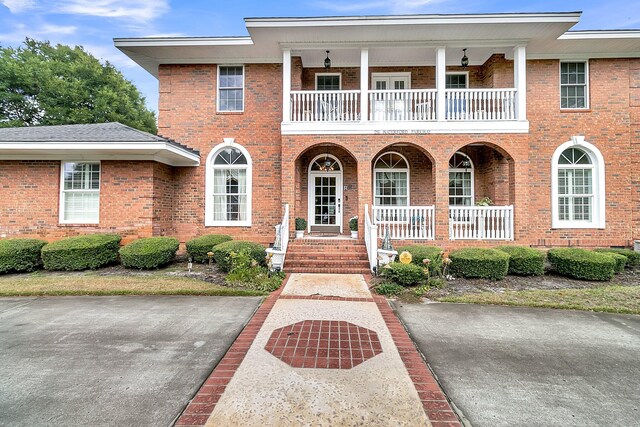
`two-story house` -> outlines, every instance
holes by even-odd
[[[115,46],[159,79],[159,135],[154,142],[158,151],[144,152],[142,135],[136,149],[110,141],[105,130],[80,154],[63,147],[55,154],[35,138],[17,145],[1,134],[0,190],[13,201],[1,201],[0,230],[10,235],[31,234],[53,237],[80,232],[114,230],[127,235],[175,234],[183,241],[200,234],[217,232],[265,243],[274,242],[276,224],[286,224],[277,244],[293,233],[293,218],[306,218],[310,235],[349,234],[348,221],[358,215],[360,237],[372,246],[373,233],[397,241],[423,242],[450,248],[465,245],[496,245],[500,240],[535,246],[630,246],[640,235],[640,31],[569,31],[579,20],[580,12],[550,13],[274,18],[246,18],[248,36],[234,37],[115,38]],[[81,197],[74,193],[75,178]]]

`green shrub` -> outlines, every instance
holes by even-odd
[[[419,286],[414,290],[414,294],[418,297],[422,297],[424,295],[429,291],[434,288],[439,289],[446,287],[447,283],[446,279],[440,278],[430,277],[425,284]]]
[[[423,261],[424,259],[428,259],[431,261],[428,265],[429,271],[431,276],[437,275],[438,271],[440,271],[442,267],[442,258],[441,253],[443,252],[441,248],[432,246],[418,245],[412,245],[410,246],[404,246],[396,248],[399,254],[405,251],[409,252],[412,256],[412,263],[422,267],[424,266]]]
[[[0,240],[0,273],[32,271],[42,265],[41,252],[42,247],[47,244],[45,241],[36,239],[9,239],[5,240]]]
[[[600,252],[604,255],[611,256],[609,257],[613,258],[616,263],[614,268],[614,272],[617,273],[624,271],[627,261],[627,257],[623,255],[617,253],[611,252]]]
[[[186,249],[189,255],[193,260],[194,262],[203,263],[208,261],[207,253],[212,251],[214,246],[232,240],[231,236],[219,234],[212,234],[208,235],[204,235],[193,239],[186,242]]]
[[[604,281],[609,280],[613,277],[616,263],[613,258],[604,254],[577,248],[556,248],[548,251],[548,258],[552,266],[559,274],[570,277],[579,279]]]
[[[545,254],[543,251],[527,247],[517,246],[502,246],[497,248],[497,249],[506,253],[509,255],[509,263],[508,274],[519,275],[523,276],[540,275],[544,275],[544,266]]]
[[[52,270],[78,270],[93,269],[114,263],[118,260],[118,251],[120,247],[121,238],[119,235],[107,234],[95,234],[68,238],[47,244],[42,249],[41,253],[43,262],[45,269]]]
[[[640,267],[640,253],[630,249],[616,248],[599,248],[594,250],[597,252],[601,252],[616,253],[627,257],[627,261],[626,265],[630,267]]]
[[[257,261],[252,258],[250,251],[242,249],[238,252],[232,252],[230,256],[231,258],[231,270],[225,278],[225,282],[233,286],[242,287],[264,292],[272,292],[278,289],[282,284],[284,277],[284,273],[280,272],[270,274],[267,268],[259,265]]]
[[[381,269],[382,275],[390,280],[394,283],[403,286],[411,286],[423,283],[426,279],[426,274],[424,269],[414,264],[391,263]]]
[[[227,272],[231,271],[232,267],[232,253],[238,253],[244,250],[249,254],[250,258],[256,261],[260,265],[265,265],[265,248],[261,245],[253,242],[245,241],[229,241],[217,245],[213,248],[214,258],[216,262],[222,271]]]
[[[307,221],[303,218],[295,218],[295,230],[298,231],[303,231],[307,229]]]
[[[120,258],[122,265],[129,268],[146,269],[155,269],[170,262],[175,258],[175,254],[179,247],[179,243],[178,239],[167,237],[153,237],[149,238],[142,238],[134,241],[119,249]]]
[[[398,296],[403,292],[404,288],[398,284],[385,282],[378,285],[375,289],[377,294],[392,297]]]
[[[449,257],[452,261],[451,266],[451,273],[456,276],[472,278],[483,278],[497,280],[501,280],[506,276],[509,266],[509,254],[495,249],[475,248],[466,248],[458,250],[452,252]]]

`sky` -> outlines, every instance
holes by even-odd
[[[406,14],[423,13],[474,13],[583,11],[581,22],[572,29],[640,29],[640,0],[535,1],[468,0],[464,2],[449,0],[241,0],[234,1],[208,0],[0,0],[0,46],[19,46],[26,37],[58,43],[82,46],[95,56],[116,66],[142,92],[150,109],[157,110],[158,93],[157,80],[114,47],[112,38],[119,37],[164,36],[224,36],[247,35],[243,17]]]

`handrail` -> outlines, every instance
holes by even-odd
[[[514,209],[512,204],[508,206],[449,206],[449,232],[451,240],[514,240]]]
[[[281,271],[283,268],[289,241],[289,205],[284,203],[284,214],[281,223],[275,226],[276,234],[274,244],[272,248],[267,248],[266,253],[271,256],[271,270]]]
[[[376,206],[372,206],[373,218],[373,223],[381,228],[379,238],[384,238],[385,229],[389,231],[391,239],[434,240],[435,218],[435,206]]]
[[[374,271],[377,266],[377,243],[378,245],[377,236],[377,226],[372,223],[369,213],[369,208],[368,204],[365,204],[364,207],[365,212],[364,217],[365,221],[365,231],[364,235],[368,258],[371,270]]]

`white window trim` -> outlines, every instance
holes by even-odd
[[[377,168],[374,167],[373,172],[373,188],[372,192],[373,196],[373,205],[376,206],[388,207],[391,206],[397,206],[401,207],[405,205],[376,205],[376,199],[379,197],[389,197],[387,196],[378,196],[376,193],[376,178],[377,172],[407,172],[407,202],[406,207],[411,206],[410,201],[411,194],[410,177],[410,164],[407,158],[403,155],[395,151],[387,151],[377,156],[374,162],[374,166],[382,156],[389,154],[395,154],[401,157],[405,162],[408,168],[393,168],[389,169]]]
[[[603,156],[597,147],[585,141],[583,136],[573,136],[570,141],[565,142],[556,149],[551,161],[552,177],[551,187],[552,229],[583,229],[587,228],[600,229],[604,229],[606,225],[605,216],[605,198],[606,193],[605,182],[605,165]],[[593,165],[593,213],[591,221],[559,220],[558,191],[558,163],[560,156],[566,149],[573,147],[583,149],[590,157]]]
[[[239,144],[235,143],[233,138],[224,138],[224,142],[214,147],[210,152],[206,159],[205,182],[205,217],[204,222],[206,226],[244,227],[252,225],[252,160],[250,154],[244,147]],[[214,176],[213,171],[214,167],[213,163],[216,156],[220,150],[230,147],[239,150],[245,157],[247,161],[246,169],[247,173],[246,179],[247,191],[247,216],[245,221],[217,221],[213,220],[214,200],[213,202]],[[229,168],[235,168],[232,164]]]
[[[465,89],[469,89],[469,71],[452,71],[450,72],[446,72],[445,75],[465,75]],[[445,89],[452,90],[458,90],[461,88],[447,88]],[[446,84],[446,77],[445,79],[445,86]]]
[[[318,89],[318,76],[338,76],[339,78],[339,89],[337,90],[342,90],[342,82],[341,73],[315,73],[314,82],[316,92]]]
[[[336,220],[340,228],[340,233],[343,233],[344,211],[343,194],[344,170],[342,162],[335,156],[330,154],[322,154],[313,158],[309,164],[307,171],[308,180],[307,187],[307,192],[308,198],[307,203],[307,224],[308,222],[307,232],[311,233],[311,226],[321,226],[324,224],[315,224],[315,212],[311,209],[315,207],[315,199],[314,201],[315,191],[314,187],[315,185],[313,178],[317,176],[336,176],[336,196],[338,205],[340,206],[339,211],[336,216]],[[315,171],[311,170],[315,162],[322,158],[330,158],[336,161],[339,166],[339,171]]]
[[[588,110],[590,107],[589,73],[589,59],[579,59],[569,60],[565,59],[560,61],[558,67],[559,72],[558,79],[559,85],[558,89],[559,91],[558,96],[559,94],[560,110]],[[562,74],[562,63],[585,63],[585,107],[562,107]]]
[[[471,207],[475,206],[475,166],[470,156],[458,150],[455,154],[459,154],[465,156],[469,160],[470,164],[470,168],[449,168],[448,171],[449,173],[454,172],[469,172],[470,176],[471,196],[470,194],[471,201],[471,205],[453,205],[449,203],[450,197],[461,197],[459,196],[452,196],[448,195],[448,202],[450,207],[463,207],[467,206]],[[450,188],[448,185],[448,191]]]
[[[246,104],[245,95],[246,91],[245,82],[246,79],[245,74],[245,66],[242,64],[224,64],[217,66],[216,95],[216,102],[217,112],[222,113],[244,113]],[[242,95],[243,97],[242,102],[243,108],[240,110],[221,110],[220,107],[220,67],[242,67]]]
[[[97,161],[69,160],[62,160],[60,166],[60,181],[59,204],[59,224],[99,224],[100,216],[100,203],[101,181],[102,169],[101,162]],[[77,190],[75,191],[92,192],[97,192],[99,196],[98,201],[98,219],[95,221],[89,221],[85,220],[81,221],[75,220],[64,220],[65,192],[74,190],[64,190],[64,174],[65,164],[69,163],[97,164],[100,166],[99,171],[99,190]]]
[[[371,73],[371,90],[376,90],[374,86],[375,80],[377,78],[389,78],[387,79],[400,78],[407,79],[407,87],[405,87],[405,90],[410,90],[411,88],[412,72],[377,72],[375,73]],[[396,90],[387,88],[389,89],[386,90]]]

